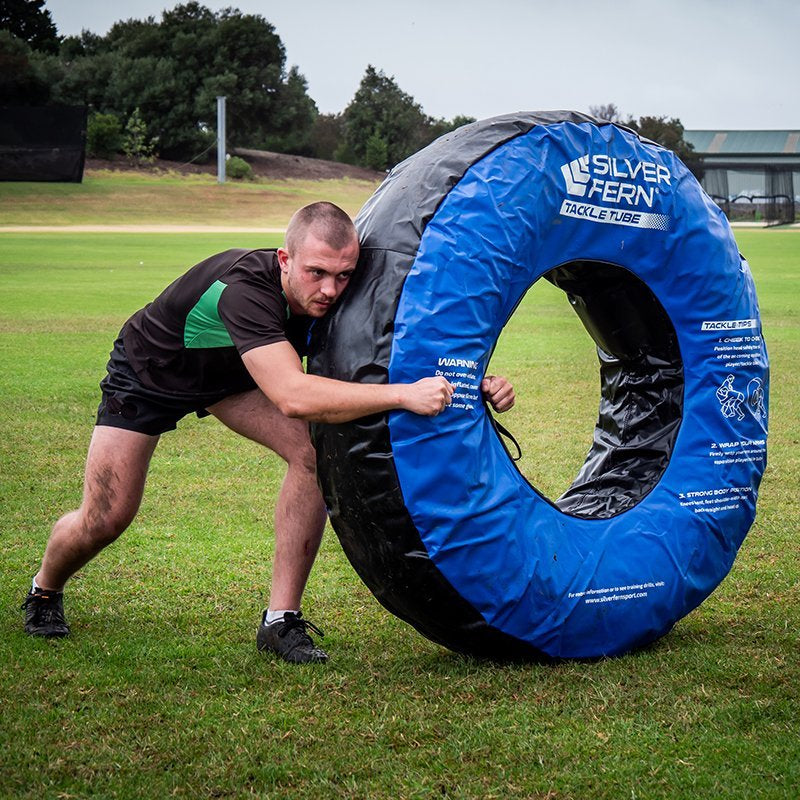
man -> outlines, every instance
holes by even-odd
[[[287,472],[277,500],[275,515],[276,542],[270,599],[257,634],[258,649],[273,651],[291,663],[327,661],[327,654],[314,643],[307,630],[320,631],[302,616],[299,603],[322,536],[327,513],[316,481],[315,454],[309,439],[307,421],[341,422],[398,408],[433,417],[450,404],[454,387],[442,377],[426,377],[412,384],[354,384],[306,374],[301,363],[312,321],[325,315],[346,288],[360,254],[357,234],[350,218],[334,204],[319,202],[300,209],[288,223],[283,249],[254,251],[232,250],[211,257],[192,268],[126,322],[112,350],[87,459],[82,505],[55,522],[39,571],[24,604],[28,634],[55,638],[70,634],[63,610],[63,587],[70,577],[125,530],[138,512],[151,457],[162,433],[175,429],[178,420],[190,413],[215,416],[230,429],[273,450],[287,462]],[[497,411],[513,406],[513,388],[504,378],[486,378],[483,391]]]

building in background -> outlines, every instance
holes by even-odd
[[[684,138],[702,159],[704,172],[702,182],[704,189],[724,210],[729,219],[763,221],[770,223],[795,222],[796,209],[800,208],[800,130],[684,130]]]

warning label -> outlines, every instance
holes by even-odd
[[[472,360],[448,358],[443,357],[438,359],[439,369],[435,370],[435,375],[444,377],[456,388],[449,409],[472,410],[481,404],[480,383],[475,371],[478,367],[478,362]]]

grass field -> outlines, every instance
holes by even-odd
[[[0,225],[77,225],[101,223],[111,225],[209,224],[266,228],[284,228],[291,213],[302,205],[322,199],[336,203],[351,215],[355,214],[378,185],[360,180],[228,182],[220,186],[213,175],[184,176],[169,174],[160,176],[147,173],[95,171],[88,172],[82,184],[54,183],[6,183],[0,191]]]
[[[224,247],[274,244],[280,238],[254,235],[0,234],[0,383],[2,546],[0,557],[0,798],[274,797],[279,798],[609,798],[797,798],[800,774],[797,706],[800,701],[800,558],[797,483],[800,436],[800,233],[750,230],[736,233],[757,282],[772,368],[770,463],[762,487],[757,519],[729,576],[712,596],[657,644],[625,657],[593,663],[500,666],[459,657],[429,642],[383,610],[356,577],[329,531],[308,588],[305,610],[325,631],[331,662],[323,667],[292,667],[257,654],[253,636],[269,578],[273,505],[282,472],[278,459],[207,420],[188,419],[158,446],[141,514],[130,530],[70,583],[66,605],[74,636],[61,642],[34,641],[22,633],[19,607],[56,515],[78,503],[82,468],[102,371],[113,336],[127,316],[193,262]],[[495,367],[515,380],[520,402],[503,420],[524,441],[526,474],[549,496],[557,495],[570,481],[588,447],[596,405],[596,363],[588,340],[559,291],[537,285],[520,307],[496,350]],[[51,200],[28,197],[27,219],[45,220]],[[97,206],[90,222],[114,220]],[[3,188],[2,208],[16,203]],[[195,220],[189,208],[176,221]]]

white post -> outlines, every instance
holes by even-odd
[[[218,183],[225,183],[226,177],[226,120],[225,116],[226,108],[226,96],[217,96],[217,141]]]

